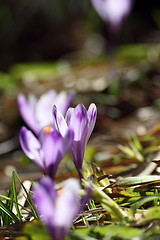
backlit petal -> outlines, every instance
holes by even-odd
[[[49,230],[52,237],[54,237],[54,232],[53,230],[55,225],[54,218],[55,210],[55,206],[54,202],[55,202],[57,197],[57,193],[55,189],[53,188],[53,184],[52,180],[48,177],[45,176],[34,188],[33,190],[34,192],[33,198],[38,210],[38,211],[42,217],[44,222],[47,226]]]
[[[80,207],[80,199],[79,195],[80,187],[79,181],[75,179],[68,179],[65,183],[65,184],[63,188],[63,193],[59,196],[58,197],[56,203],[56,207],[55,218],[56,226],[63,226],[67,229],[69,228],[72,222],[76,217],[79,211]]]
[[[38,126],[39,124],[40,129],[49,125],[53,124],[52,110],[54,103],[55,100],[57,95],[55,91],[51,90],[41,96],[37,102],[35,112],[35,116],[37,120]]]
[[[97,116],[97,108],[95,104],[93,103],[91,104],[90,105],[87,112],[88,116],[88,130],[86,139],[86,143],[87,143],[89,139],[94,128]]]
[[[64,117],[68,109],[72,104],[74,97],[74,93],[72,92],[68,94],[65,92],[60,92],[57,96],[56,100],[55,100],[54,104],[57,108],[62,114]]]
[[[62,159],[65,154],[65,151],[63,143],[63,138],[59,132],[55,130],[49,134],[46,134],[43,140],[42,144],[42,148],[44,155],[45,159],[44,164],[45,164],[46,174],[50,175],[49,176],[54,178],[58,165]]]
[[[55,105],[53,108],[53,115],[55,128],[60,132],[62,136],[66,136],[65,135],[68,129],[68,127],[63,115],[61,113],[57,108]]]
[[[39,128],[39,127],[35,118],[34,111],[34,109],[36,105],[36,100],[34,96],[35,95],[30,95],[29,99],[30,97],[29,103],[26,98],[23,94],[20,94],[18,97],[18,102],[19,110],[20,112],[22,117],[28,126],[37,134],[38,134],[40,129]]]
[[[94,7],[98,13],[104,21],[108,21],[111,25],[114,28],[118,27],[122,22],[125,17],[129,14],[131,7],[134,1],[135,0],[91,0],[92,3]]]
[[[85,105],[80,104],[73,110],[70,120],[70,125],[72,128],[74,132],[74,140],[76,141],[80,141],[84,135],[87,135],[87,123],[88,125],[87,111],[85,107],[83,106]]]
[[[39,142],[35,136],[34,136],[32,132],[25,127],[22,127],[22,128],[20,132],[20,144],[24,152],[31,160],[35,161],[35,162],[42,170],[43,166],[43,155],[41,151],[41,146]]]

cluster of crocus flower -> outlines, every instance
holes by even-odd
[[[37,136],[36,136],[29,130],[25,127],[22,128],[20,132],[20,143],[22,148],[24,152],[30,159],[34,161],[44,174],[49,176],[54,179],[59,164],[62,159],[67,152],[71,153],[73,160],[79,174],[80,178],[82,178],[82,167],[84,155],[85,148],[88,141],[93,130],[95,124],[97,113],[96,105],[92,103],[87,110],[83,104],[79,104],[74,108],[69,108],[64,110],[64,106],[69,106],[71,96],[66,104],[66,96],[64,100],[64,104],[61,102],[63,106],[63,111],[61,106],[54,102],[51,105],[50,98],[51,92],[48,92],[40,98],[40,100],[35,104],[28,103],[23,95],[19,95],[18,101],[21,113],[24,119],[28,125],[33,127],[32,129]],[[39,120],[39,124],[37,129],[32,126],[36,127],[37,125],[37,119],[36,110],[34,113],[34,109],[38,109],[37,111],[42,114],[42,122],[41,124]],[[52,120],[50,120],[50,113],[52,116]],[[42,99],[49,99],[47,104],[46,100]],[[44,109],[45,104],[46,102],[46,109]],[[49,113],[44,114],[48,110]],[[57,96],[58,100],[61,97]],[[35,112],[35,116],[33,116]],[[49,125],[45,124],[49,123]]]
[[[33,189],[34,201],[43,220],[46,225],[53,240],[64,240],[65,236],[70,228],[71,224],[86,204],[89,198],[91,188],[89,188],[85,196],[80,198],[79,194],[80,188],[79,180],[71,179],[67,180],[60,194],[55,188],[54,181],[58,166],[66,153],[70,152],[80,177],[82,180],[82,168],[85,148],[95,125],[97,110],[96,106],[92,103],[87,110],[83,104],[79,104],[74,108],[69,107],[73,98],[73,94],[67,95],[61,92],[59,96],[53,91],[49,91],[38,99],[37,101],[34,95],[30,95],[28,102],[24,95],[19,95],[18,101],[20,112],[23,118],[32,131],[23,126],[20,132],[20,144],[25,154],[32,160],[33,160],[43,173],[44,177],[39,182]]]

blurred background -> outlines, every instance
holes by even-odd
[[[29,0],[0,0],[0,70],[7,71],[13,64],[23,62],[30,62],[53,61],[60,58],[73,58],[80,57],[72,53],[83,49],[85,54],[106,54],[108,43],[108,34],[106,30],[105,24],[95,11],[92,6],[89,0],[73,1],[75,0],[37,0],[33,1]],[[148,1],[143,0],[139,1],[136,1],[132,10],[127,20],[123,26],[119,39],[119,44],[134,43],[148,43],[159,42],[160,36],[160,4],[157,0]]]

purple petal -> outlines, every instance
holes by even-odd
[[[87,143],[89,139],[94,128],[97,116],[97,108],[95,104],[93,102],[92,105],[91,103],[87,112],[88,116],[88,129],[87,133],[86,142]]]
[[[84,152],[85,148],[84,143],[81,141],[73,141],[72,147],[71,150],[71,154],[75,165],[79,174],[79,176],[83,175],[81,174],[83,161],[84,156]]]
[[[68,109],[72,104],[75,94],[72,91],[69,95],[65,92],[62,92],[58,94],[56,99],[54,103],[54,104],[57,108],[62,114],[64,117]]]
[[[97,112],[95,104],[91,104],[87,112],[86,108],[81,104],[79,104],[72,112],[71,114],[69,126],[73,128],[74,132],[74,139],[71,150],[71,154],[73,158],[75,165],[78,171],[80,177],[82,177],[82,169],[84,154],[85,148],[88,140],[92,132],[96,119],[96,114]]]
[[[42,145],[42,149],[44,154],[45,160],[44,165],[45,163],[46,174],[53,178],[55,177],[56,171],[59,164],[66,152],[65,151],[64,145],[63,142],[63,138],[59,132],[55,130],[49,134],[46,134],[43,140]]]
[[[55,213],[55,205],[54,203],[57,197],[57,193],[53,187],[53,183],[51,179],[49,177],[45,176],[34,188],[33,190],[34,194],[33,198],[38,210],[38,211],[43,218],[44,223],[45,223],[49,230],[52,237],[54,238],[55,234],[54,230],[55,224],[54,220],[55,221],[54,217]]]
[[[20,140],[20,144],[25,154],[32,160],[42,169],[43,169],[43,155],[41,151],[41,146],[39,142],[35,136],[34,136],[32,132],[27,129],[26,127],[22,127],[19,138]]]
[[[118,27],[122,22],[125,17],[129,14],[131,7],[133,3],[133,0],[91,0],[92,3],[94,7],[98,13],[102,18],[104,21],[108,21],[112,26],[113,27]]]
[[[55,127],[61,134],[62,136],[66,136],[65,135],[68,129],[68,127],[63,115],[61,113],[57,108],[55,105],[53,108],[53,115]]]
[[[65,183],[63,190],[63,192],[58,198],[56,202],[55,223],[56,222],[56,227],[63,227],[67,230],[65,231],[69,230],[70,226],[71,225],[73,220],[76,218],[80,208],[80,200],[79,196],[80,186],[79,181],[75,179],[68,179]]]
[[[74,132],[74,139],[75,141],[79,141],[83,139],[81,138],[87,135],[87,123],[88,125],[87,111],[85,107],[83,106],[85,105],[80,104],[73,110],[70,120],[70,125],[72,128]]]
[[[70,151],[71,147],[72,143],[73,145],[74,134],[73,130],[69,128],[68,129],[64,137],[63,142],[64,140],[63,145],[63,150],[65,153],[65,154]]]
[[[40,130],[38,125],[36,121],[34,113],[35,109],[34,109],[36,105],[36,100],[34,96],[35,95],[30,95],[29,97],[29,101],[27,101],[27,100],[23,94],[20,94],[18,97],[18,102],[19,110],[21,114],[22,117],[28,126],[37,134],[38,134]]]
[[[70,125],[70,121],[72,114],[74,110],[74,108],[70,107],[67,111],[65,117],[66,122],[68,126]]]
[[[51,90],[41,96],[37,102],[35,112],[35,117],[39,126],[40,129],[49,125],[52,125],[53,123],[52,110],[57,94],[55,91]]]

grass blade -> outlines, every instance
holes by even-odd
[[[19,222],[19,220],[15,214],[5,205],[7,204],[4,204],[0,199],[0,210],[4,213],[8,215],[14,222]]]
[[[14,203],[17,213],[18,218],[21,222],[22,220],[22,218],[18,203],[17,191],[16,184],[15,176],[15,172],[13,170],[12,177],[12,187],[13,195],[13,199],[15,203],[15,205]]]
[[[33,215],[35,219],[39,219],[39,216],[34,206],[34,204],[30,195],[24,186],[23,183],[15,171],[14,173],[15,175],[20,184],[24,191],[26,195],[26,200],[28,204],[30,207],[32,214]]]

